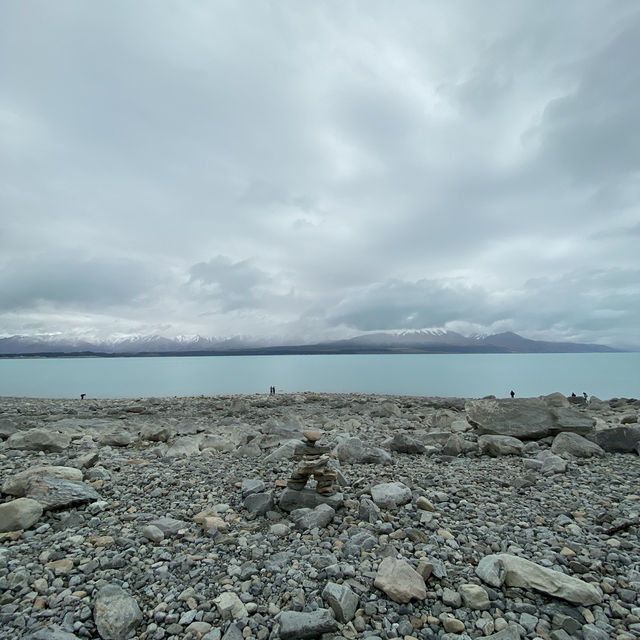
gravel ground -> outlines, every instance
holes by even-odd
[[[587,640],[640,638],[640,550],[637,525],[608,534],[608,530],[640,519],[640,465],[636,453],[611,453],[586,459],[564,454],[566,471],[544,473],[533,459],[550,449],[553,437],[524,442],[520,455],[482,455],[477,447],[479,434],[466,420],[465,399],[309,394],[288,395],[109,400],[0,399],[0,437],[44,429],[55,442],[32,450],[12,447],[10,438],[0,448],[0,483],[28,469],[48,465],[81,468],[84,479],[100,496],[83,504],[47,509],[30,529],[0,534],[0,638],[72,638],[219,639],[287,637],[284,614],[301,611],[318,616],[327,608],[338,619],[324,637],[367,638],[583,638]],[[348,450],[339,455],[342,502],[325,526],[301,527],[298,514],[278,508],[287,478],[297,464],[286,445],[311,428],[323,430],[322,444]],[[602,597],[597,605],[573,603],[527,587],[487,585],[475,572],[482,557],[498,553],[512,554],[596,586]],[[403,559],[424,578],[426,597],[398,603],[374,584],[384,558]],[[595,401],[574,410],[593,418],[599,429],[635,423],[640,406],[634,400]],[[374,485],[399,482],[410,489],[409,502],[379,509],[371,499]],[[107,613],[127,619],[108,628],[101,618],[98,596],[107,585],[119,587],[120,600],[106,601]],[[327,593],[327,584],[339,584],[356,597],[345,613]],[[461,596],[467,584],[482,586],[489,606],[476,608]],[[470,445],[466,455],[446,455],[445,439],[455,433]],[[389,440],[398,432],[419,446],[420,453],[401,453]],[[264,496],[268,507],[258,514],[247,508],[247,492]],[[353,462],[356,450],[356,437],[374,462]],[[301,618],[293,618],[295,637],[321,633],[294,627]],[[127,611],[128,598],[136,602],[139,613]],[[3,495],[6,505],[16,496]]]

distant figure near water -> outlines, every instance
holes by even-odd
[[[275,395],[276,393],[276,391],[275,386],[270,386],[270,395]]]
[[[512,389],[510,392],[510,395],[512,399],[515,397],[515,393]]]
[[[81,400],[85,400],[84,399],[86,395],[85,393],[82,393],[80,394]]]
[[[586,392],[583,392],[583,396],[586,401],[588,398],[588,396]]]

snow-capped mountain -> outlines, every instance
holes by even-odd
[[[421,329],[372,332],[341,340],[309,344],[273,344],[268,341],[241,336],[226,338],[209,338],[197,335],[169,338],[157,335],[120,337],[112,340],[96,341],[66,339],[59,336],[16,336],[0,338],[0,356],[38,355],[51,356],[66,354],[124,355],[209,354],[252,354],[372,353],[540,353],[607,352],[616,350],[601,345],[530,340],[510,331],[492,335],[467,337],[459,333],[442,329]]]

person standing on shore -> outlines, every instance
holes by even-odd
[[[510,395],[512,399],[515,397],[515,393],[512,389],[510,392]]]

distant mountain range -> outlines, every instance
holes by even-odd
[[[492,335],[467,337],[455,332],[437,329],[366,333],[347,339],[311,344],[278,345],[274,346],[244,338],[216,339],[196,336],[171,339],[159,336],[140,336],[114,340],[93,342],[44,337],[13,336],[0,339],[0,357],[120,356],[203,355],[272,355],[295,354],[373,354],[396,353],[579,353],[614,352],[618,350],[601,345],[531,340],[512,332],[506,332]]]

